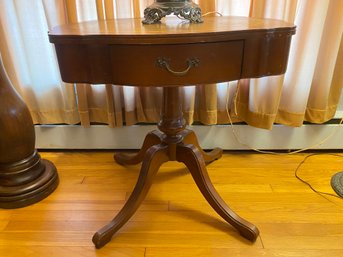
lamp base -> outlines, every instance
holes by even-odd
[[[144,24],[152,24],[159,23],[162,18],[168,15],[175,14],[178,18],[187,20],[193,23],[203,23],[201,10],[199,6],[191,1],[186,0],[180,1],[175,0],[170,1],[166,1],[160,0],[148,7],[144,11],[144,17],[145,19],[141,22]]]
[[[0,208],[11,209],[24,207],[40,201],[52,193],[56,188],[58,186],[59,180],[56,168],[53,163],[47,160],[42,160],[36,150],[34,150],[33,154],[29,157],[14,163],[8,164],[6,165],[0,164]]]
[[[339,172],[334,175],[331,180],[331,185],[333,189],[337,194],[338,195],[343,198],[343,172]]]

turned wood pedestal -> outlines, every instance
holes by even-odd
[[[6,74],[1,58],[0,59],[0,208],[17,208],[29,205],[39,201],[46,197],[55,190],[58,184],[58,175],[55,166],[50,161],[41,159],[35,148],[35,135],[33,122],[27,106],[16,92]]]
[[[117,162],[124,165],[142,163],[141,169],[137,184],[125,205],[112,221],[97,232],[93,237],[93,242],[98,249],[111,240],[112,236],[125,224],[136,211],[144,199],[160,166],[165,162],[170,161],[176,161],[184,163],[188,168],[196,184],[207,201],[217,213],[239,231],[241,235],[254,242],[259,234],[258,229],[252,224],[236,215],[221,198],[213,186],[206,169],[206,164],[218,159],[222,156],[222,150],[217,148],[208,153],[204,152],[199,145],[196,135],[193,131],[185,129],[185,121],[181,109],[181,105],[179,101],[178,87],[164,87],[163,92],[164,102],[163,100],[162,118],[158,125],[159,131],[154,131],[148,134],[139,153],[133,156],[121,154],[116,154],[114,157]]]
[[[221,157],[222,149],[215,149],[207,154],[202,150],[193,131],[185,129],[185,122],[182,115],[179,97],[179,86],[206,84],[271,75],[283,74],[286,70],[291,38],[295,31],[295,26],[282,21],[239,17],[205,17],[203,23],[192,24],[175,19],[166,19],[165,23],[154,24],[143,26],[141,19],[123,19],[103,21],[94,21],[64,25],[54,28],[49,34],[50,42],[54,42],[63,81],[73,83],[109,84],[154,87],[163,86],[163,103],[161,119],[158,125],[159,130],[149,133],[146,137],[141,150],[135,155],[116,154],[114,158],[119,163],[124,165],[142,163],[140,174],[136,185],[129,199],[112,221],[98,231],[92,238],[96,247],[100,248],[110,241],[112,237],[133,215],[144,199],[161,164],[168,161],[179,161],[187,166],[196,184],[207,201],[220,216],[238,230],[241,235],[251,241],[255,241],[259,234],[258,228],[234,213],[218,194],[213,186],[207,173],[205,165]]]

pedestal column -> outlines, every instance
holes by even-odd
[[[33,122],[28,109],[26,105],[13,87],[5,71],[1,58],[0,59],[0,208],[17,208],[26,206],[32,204],[41,200],[54,191],[58,184],[58,175],[55,166],[49,161],[41,159],[35,148],[35,134]]]

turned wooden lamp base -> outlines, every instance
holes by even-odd
[[[18,208],[30,205],[39,201],[46,197],[55,190],[59,181],[57,171],[54,165],[49,161],[41,159],[35,148],[35,136],[34,125],[28,108],[13,86],[7,75],[0,55],[0,208]]]
[[[41,159],[38,153],[34,151],[33,155],[21,161],[7,165],[0,165],[1,177],[3,179],[9,181],[8,185],[4,185],[0,187],[0,208],[10,209],[24,207],[40,201],[52,193],[56,188],[59,182],[59,180],[56,168],[53,163],[47,160]],[[27,180],[21,183],[20,180]]]
[[[114,157],[117,163],[124,165],[133,165],[142,162],[140,174],[136,185],[131,195],[126,203],[114,219],[108,224],[99,230],[93,237],[93,242],[97,248],[101,248],[110,241],[112,237],[131,217],[135,213],[147,194],[155,176],[159,168],[164,162],[171,161],[176,161],[184,163],[188,168],[196,184],[205,198],[215,211],[226,221],[238,230],[241,235],[251,241],[255,241],[259,234],[257,227],[240,217],[230,209],[228,205],[223,201],[213,186],[206,170],[206,164],[218,159],[222,156],[222,150],[217,148],[208,153],[204,152],[199,145],[198,141],[194,132],[190,130],[185,129],[185,122],[182,117],[181,106],[179,102],[178,87],[167,87],[162,90],[164,90],[164,103],[162,111],[162,119],[158,125],[159,131],[153,131],[147,135],[140,151],[134,155],[116,154]]]

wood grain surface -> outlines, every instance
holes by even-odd
[[[41,156],[54,162],[59,171],[61,183],[54,193],[39,203],[21,209],[0,211],[0,256],[14,257],[31,256],[37,257],[54,256],[119,256],[132,257],[189,256],[220,257],[233,256],[302,257],[343,256],[343,201],[334,197],[320,196],[312,191],[294,177],[294,170],[307,154],[281,156],[257,154],[248,152],[226,152],[221,159],[206,166],[215,187],[226,202],[230,203],[231,207],[258,226],[261,233],[257,241],[253,244],[238,235],[237,231],[222,221],[202,196],[184,165],[176,162],[167,162],[161,168],[146,199],[133,217],[103,249],[96,250],[91,241],[93,233],[113,217],[113,213],[120,210],[133,188],[139,173],[139,165],[124,167],[113,162],[113,152],[42,152]],[[316,189],[332,193],[330,181],[332,175],[343,169],[343,157],[324,154],[309,158],[299,170],[299,175],[311,183]]]
[[[251,33],[251,31],[261,31],[270,30],[279,31],[295,29],[295,25],[280,20],[251,18],[245,17],[226,16],[228,17],[204,17],[204,22],[197,24],[187,22],[174,17],[165,19],[164,21],[158,24],[147,25],[143,25],[141,19],[121,19],[97,21],[89,21],[71,24],[62,25],[54,28],[49,32],[49,36],[52,42],[56,43],[61,40],[61,36],[65,38],[80,37],[88,41],[100,35],[107,36],[105,37],[113,42],[113,40],[127,44],[132,39],[140,38],[142,41],[146,35],[148,40],[167,38],[169,43],[171,38],[178,39],[187,38],[191,35],[195,35],[204,37],[205,42],[210,42],[217,37],[228,32],[232,34],[239,32]],[[121,36],[122,37],[110,38],[111,35]]]

